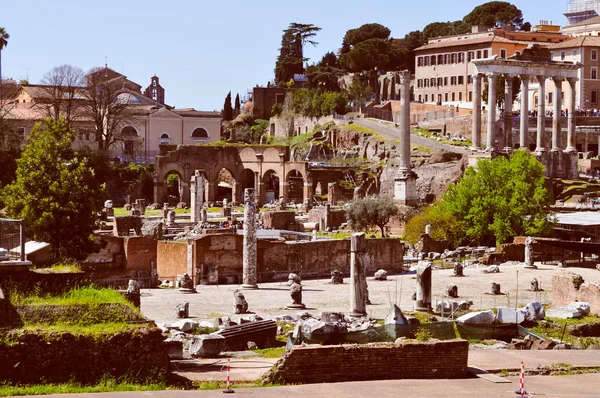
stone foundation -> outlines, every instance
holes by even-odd
[[[600,282],[585,281],[577,290],[573,281],[578,274],[568,272],[564,272],[559,274],[554,274],[552,282],[552,304],[556,307],[566,307],[572,302],[578,301],[583,302],[589,302],[591,309],[591,311],[600,314]]]
[[[373,343],[361,345],[323,346],[318,345],[296,346],[279,360],[264,378],[267,382],[287,384],[336,382],[397,379],[451,379],[467,377],[468,344],[467,340],[455,339],[446,341],[387,343]]]

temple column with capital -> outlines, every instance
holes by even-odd
[[[496,135],[495,131],[496,101],[496,95],[497,91],[496,88],[497,74],[491,73],[487,74],[488,80],[488,113],[487,130],[487,134],[486,151],[493,151],[497,148],[494,147]]]
[[[513,106],[513,79],[511,75],[505,74],[505,92],[504,101],[505,105],[504,116],[504,150],[508,151],[512,149],[513,145],[512,128],[512,118],[513,114],[512,110]]]
[[[551,77],[554,83],[553,108],[553,117],[552,140],[552,151],[560,151],[560,144],[561,122],[562,117],[561,113],[562,87],[562,83],[563,79],[556,77]]]
[[[570,78],[566,80],[568,80],[570,89],[570,94],[569,105],[567,108],[568,113],[567,118],[568,126],[567,139],[567,143],[566,152],[577,152],[576,146],[575,129],[575,118],[576,96],[576,85],[577,79]]]
[[[529,75],[523,75],[520,75],[521,83],[521,100],[520,123],[520,148],[528,149],[529,116]]]
[[[545,97],[546,93],[545,86],[546,76],[540,75],[536,76],[539,83],[538,108],[537,127],[536,148],[536,152],[542,152],[546,150],[544,146],[545,122]]]
[[[478,74],[473,75],[473,76],[473,101],[472,124],[472,149],[481,149],[481,76]]]
[[[411,170],[410,155],[411,150],[410,147],[410,71],[406,70],[399,73],[401,86],[400,99],[400,165],[397,176],[394,179],[394,199],[405,205],[414,205],[418,203],[418,198],[416,188],[416,183],[417,175]]]

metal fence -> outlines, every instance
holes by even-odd
[[[24,221],[19,219],[8,219],[0,218],[0,261],[25,261]]]

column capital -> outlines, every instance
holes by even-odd
[[[545,82],[547,80],[548,76],[542,75],[535,75],[539,83],[540,82]]]
[[[500,75],[498,73],[494,72],[485,73],[487,74],[485,75],[489,78],[496,78]]]
[[[563,77],[553,76],[550,77],[552,81],[556,84],[561,84],[564,79]]]
[[[564,79],[567,81],[572,85],[574,85],[579,79],[576,77],[571,77]]]
[[[529,81],[531,77],[531,75],[527,74],[518,74],[519,78],[523,81]]]

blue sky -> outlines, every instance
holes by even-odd
[[[273,78],[273,71],[283,31],[291,22],[311,23],[322,28],[316,38],[320,45],[305,49],[305,55],[317,62],[326,51],[337,51],[346,31],[366,23],[379,23],[390,28],[393,37],[402,37],[410,31],[423,29],[428,23],[460,20],[475,7],[486,2],[481,0],[438,0],[377,2],[349,0],[304,0],[300,2],[265,0],[246,1],[236,0],[221,1],[191,0],[158,1],[154,0],[106,0],[100,1],[78,0],[0,0],[0,24],[10,35],[9,43],[2,53],[2,76],[17,79],[27,79],[38,84],[44,74],[54,67],[65,63],[80,67],[85,71],[104,64],[106,55],[110,67],[146,88],[152,75],[157,74],[165,90],[166,103],[179,107],[193,107],[199,110],[221,110],[227,91],[243,96],[257,84],[263,85]],[[564,27],[568,0],[519,0],[510,2],[522,10],[525,20],[535,25],[541,20],[550,20]]]

